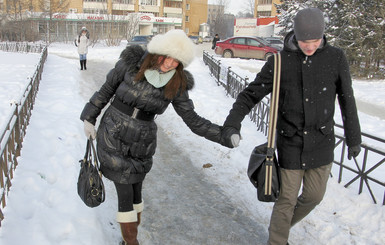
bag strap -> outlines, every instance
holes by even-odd
[[[265,195],[272,195],[272,178],[274,159],[275,146],[276,130],[278,111],[280,83],[281,67],[281,58],[280,53],[274,54],[274,66],[273,89],[271,94],[270,107],[270,114],[268,134],[268,142],[266,160],[265,183]]]
[[[281,67],[281,58],[280,53],[278,53],[274,55],[274,72],[273,89],[271,94],[270,105],[269,121],[268,134],[268,148],[272,148],[274,154],[275,146],[276,130],[278,111],[280,83]]]

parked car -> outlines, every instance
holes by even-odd
[[[203,43],[203,41],[202,37],[198,36],[189,36],[189,37],[195,44],[199,44]]]
[[[226,58],[231,58],[235,57],[244,58],[250,58],[267,60],[268,57],[281,50],[277,47],[273,47],[268,43],[261,38],[257,37],[245,36],[238,36],[236,37],[232,37],[222,41],[217,41],[215,49],[215,53],[222,56]]]
[[[277,46],[282,49],[283,49],[284,43],[282,39],[278,37],[264,37],[263,39],[268,42],[268,43],[272,45]]]
[[[136,44],[142,46],[144,48],[146,48],[149,41],[151,40],[152,36],[153,35],[137,35],[139,36],[134,36],[131,41],[128,42],[127,45],[128,46]]]

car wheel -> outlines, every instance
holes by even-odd
[[[226,58],[232,58],[233,56],[232,51],[229,50],[225,50],[223,54],[223,57]]]
[[[268,58],[274,54],[272,53],[267,53],[266,52],[265,57],[266,62]]]

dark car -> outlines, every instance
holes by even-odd
[[[281,49],[283,49],[284,43],[282,39],[278,37],[264,37],[263,39],[266,41],[270,44],[274,46],[276,46],[280,48]]]
[[[203,43],[203,41],[202,37],[198,36],[189,36],[189,37],[195,44],[199,44]]]
[[[134,36],[131,41],[130,40],[127,44],[127,46],[134,45],[134,44],[142,46],[144,48],[146,48],[149,41],[151,40],[152,36],[153,35],[137,35],[139,36]]]
[[[280,51],[280,47],[272,47],[271,45],[261,38],[257,37],[241,36],[232,37],[222,41],[218,41],[216,44],[215,51],[216,54],[221,55],[226,58],[238,57],[241,58],[250,58],[267,60],[268,57]]]

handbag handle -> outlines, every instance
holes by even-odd
[[[86,150],[84,158],[84,162],[92,163],[92,160],[94,165],[98,171],[101,177],[102,175],[102,174],[100,170],[98,161],[97,156],[96,149],[91,138],[90,137],[87,141]],[[90,161],[87,161],[88,160]]]

